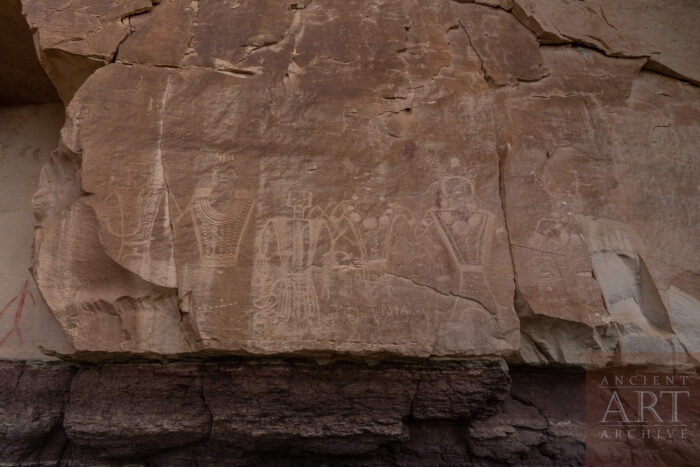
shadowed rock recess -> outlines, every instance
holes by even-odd
[[[700,61],[700,3],[693,0],[345,0],[0,0],[0,333],[0,465],[584,465],[586,461],[586,369],[674,365],[696,369],[700,359]],[[681,449],[674,466],[698,453]]]

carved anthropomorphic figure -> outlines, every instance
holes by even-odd
[[[406,243],[413,240],[413,229],[416,223],[411,212],[399,204],[386,202],[383,196],[379,198],[381,210],[377,210],[375,205],[367,202],[364,207],[354,196],[352,200],[344,201],[335,206],[327,217],[333,233],[331,258],[325,263],[330,267],[348,264],[358,271],[364,280],[375,281],[389,271],[393,253],[393,247],[400,242]]]
[[[456,294],[477,299],[491,311],[495,313],[496,302],[488,284],[485,266],[488,260],[495,228],[495,215],[490,211],[480,208],[475,196],[473,181],[465,177],[452,176],[441,178],[436,194],[438,207],[429,209],[423,218],[423,224],[427,230],[436,233],[447,252],[451,263],[457,275]]]
[[[155,223],[161,208],[162,203],[166,193],[162,186],[154,185],[143,185],[138,181],[129,179],[126,183],[114,186],[102,202],[114,201],[119,209],[105,212],[105,225],[108,233],[117,238],[119,245],[116,261],[128,260],[133,261],[147,261]]]
[[[528,260],[528,269],[530,273],[523,280],[523,289],[530,297],[545,302],[558,302],[579,301],[579,284],[576,277],[579,258],[588,257],[588,251],[579,228],[575,222],[574,216],[563,216],[558,213],[553,213],[552,217],[539,220],[533,233],[528,240],[527,247],[537,254]],[[570,286],[564,286],[568,279]]]
[[[297,320],[317,316],[320,310],[319,299],[312,273],[313,266],[322,264],[319,248],[321,235],[326,234],[326,245],[328,245],[331,234],[327,221],[322,217],[309,218],[308,214],[312,207],[312,193],[291,191],[287,199],[287,206],[291,211],[291,217],[278,217],[268,220],[259,234],[258,249],[254,279],[258,291],[254,305],[259,310],[276,310],[284,319]]]
[[[534,297],[538,300],[546,302],[556,302],[561,300],[561,291],[564,287],[564,283],[556,261],[551,257],[539,255],[530,259],[527,264],[530,277],[536,286],[532,292]]]
[[[244,189],[236,189],[234,180],[236,175],[233,169],[214,171],[210,185],[195,190],[191,208],[191,213],[200,256],[204,264],[208,266],[236,266],[241,241],[250,219],[253,209],[253,200],[248,191]]]

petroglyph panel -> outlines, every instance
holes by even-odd
[[[49,310],[31,275],[33,229],[35,221],[32,211],[32,195],[38,183],[41,167],[57,144],[60,128],[63,122],[62,105],[43,105],[39,106],[0,107],[0,358],[33,358],[46,359],[50,357],[42,352],[41,348],[63,352],[70,351],[70,347],[58,323]]]
[[[123,138],[119,126],[101,124],[95,119],[85,117],[92,114],[77,105],[68,111],[74,113],[74,123],[82,134],[89,135],[82,143],[82,149],[88,153],[93,152],[93,145],[99,146],[103,141],[117,139],[112,146],[110,154],[97,160],[85,158],[82,165],[82,188],[89,193],[94,193],[96,199],[92,203],[100,226],[99,235],[106,252],[116,263],[147,281],[163,287],[174,287],[176,280],[172,247],[167,242],[171,237],[170,203],[164,173],[162,140],[164,129],[163,120],[168,111],[171,84],[167,77],[156,95],[145,96],[138,103],[142,111],[132,113],[127,117],[130,121],[123,125],[141,130],[129,132],[129,138]],[[117,85],[103,103],[105,113],[113,112],[126,101],[137,105],[136,96],[128,86]],[[142,102],[147,102],[145,109]]]
[[[518,321],[513,309],[513,275],[499,195],[495,129],[480,66],[463,30],[451,30],[449,35],[430,36],[427,25],[447,21],[449,4],[442,4],[417,12],[401,2],[391,2],[392,15],[364,6],[363,14],[381,17],[382,26],[372,26],[353,13],[361,5],[329,4],[320,9],[311,4],[291,22],[288,38],[250,58],[265,70],[246,74],[200,69],[174,69],[117,63],[99,69],[78,92],[69,106],[77,147],[82,147],[82,183],[99,225],[99,242],[113,262],[146,282],[178,292],[179,329],[185,336],[181,351],[393,353],[407,355],[504,355],[517,347]],[[420,58],[400,56],[384,47],[399,34],[416,46],[429,39],[432,50]],[[82,109],[103,86],[114,87],[97,112]],[[66,325],[79,318],[74,308],[56,309]],[[339,47],[317,55],[329,34]],[[141,313],[120,302],[117,313],[123,317]],[[331,65],[347,57],[367,63],[342,67]],[[332,34],[340,21],[354,41]],[[133,339],[118,343],[119,349],[136,345]],[[166,292],[157,288],[146,297]]]
[[[118,239],[119,245],[116,257],[117,262],[126,262],[147,263],[150,259],[149,248],[153,234],[154,225],[166,192],[160,187],[148,187],[144,188],[138,187],[120,186],[114,188],[105,198],[102,202],[109,202],[113,198],[117,208],[105,216],[105,228],[108,234]]]
[[[574,48],[542,49],[544,64],[552,73],[538,82],[522,84],[515,90],[499,90],[497,100],[504,135],[501,145],[505,159],[506,208],[516,274],[523,341],[534,343],[520,355],[527,361],[567,361],[584,363],[586,352],[606,352],[612,360],[615,346],[622,361],[635,352],[696,356],[693,341],[671,321],[695,328],[700,322],[698,268],[700,263],[697,227],[700,223],[697,146],[699,113],[697,88],[658,75],[638,71],[643,63],[634,59],[616,60],[590,50]],[[542,331],[552,329],[551,334],[577,336],[566,343]],[[529,118],[534,112],[542,117],[535,120]],[[588,94],[594,85],[597,97]]]
[[[440,197],[439,207],[417,213],[382,196],[372,202],[362,201],[357,195],[325,208],[313,202],[313,194],[307,191],[289,192],[284,204],[288,215],[271,218],[265,222],[256,240],[256,258],[253,280],[254,309],[253,332],[266,345],[276,349],[288,336],[298,339],[307,346],[316,346],[316,340],[366,340],[378,349],[387,335],[415,344],[415,351],[422,351],[420,344],[438,334],[438,344],[433,351],[449,353],[460,348],[459,334],[474,332],[469,329],[475,322],[487,327],[506,305],[498,303],[492,291],[488,273],[492,266],[495,214],[478,208],[468,177],[444,177],[431,186]],[[424,277],[435,277],[434,283],[420,283],[414,271],[405,267],[406,258],[423,269]],[[430,307],[440,307],[444,318],[432,313]],[[344,349],[353,350],[352,342],[344,345]],[[442,250],[442,258],[435,255],[435,250]],[[449,196],[448,190],[458,190]]]
[[[694,30],[684,2],[641,10],[626,0],[596,12],[579,2],[495,2],[391,0],[198,2],[188,0],[109,2],[85,0],[59,7],[43,0],[24,0],[42,63],[68,105],[59,147],[45,165],[34,201],[38,225],[34,266],[40,291],[77,350],[149,353],[329,353],[474,356],[507,354],[525,342],[514,361],[584,363],[587,353],[640,348],[697,350],[689,329],[697,328],[700,293],[698,95],[690,48],[677,45]],[[19,341],[14,322],[24,323],[40,293],[19,273],[1,301],[7,343]]]

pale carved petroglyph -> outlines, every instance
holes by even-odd
[[[178,272],[184,284],[180,293],[183,309],[187,314],[188,324],[198,339],[218,345],[222,340],[242,338],[248,331],[248,322],[245,317],[251,312],[251,296],[249,292],[251,253],[241,253],[249,234],[256,203],[255,187],[246,182],[246,177],[239,175],[242,165],[238,157],[232,154],[202,149],[196,156],[197,163],[207,167],[207,174],[179,204],[175,196],[170,199],[176,213],[174,217],[175,230],[181,234],[175,240],[183,247],[182,254],[187,258]]]
[[[250,220],[253,209],[253,200],[248,190],[232,188],[230,200],[217,206],[214,202],[213,193],[216,188],[233,182],[236,173],[232,170],[228,173],[215,172],[212,177],[212,186],[196,189],[191,206],[191,214],[200,255],[204,263],[213,266],[236,266],[242,238]]]
[[[409,281],[402,286],[420,286],[419,282],[398,272],[407,264],[413,268],[420,261],[431,256],[431,252],[421,250],[427,245],[442,248],[446,253],[445,264],[426,266],[430,270],[453,271],[454,287],[442,294],[456,302],[462,297],[474,299],[490,313],[496,313],[498,305],[490,286],[487,271],[489,256],[492,251],[497,219],[491,211],[480,207],[475,195],[473,178],[453,176],[443,178],[431,185],[439,199],[438,207],[428,209],[418,218],[410,209],[379,196],[377,200],[362,202],[356,196],[333,205],[326,210],[313,204],[311,192],[290,192],[286,203],[293,215],[269,219],[258,234],[256,264],[254,276],[255,308],[262,312],[276,310],[286,321],[319,315],[321,300],[331,300],[331,277],[335,278],[334,286],[352,286],[354,295],[379,315],[387,314],[405,317],[412,306],[400,298],[393,299],[389,278],[398,278]],[[438,292],[431,285],[424,291]],[[440,261],[432,257],[426,264]]]
[[[550,257],[544,256],[537,256],[530,259],[527,264],[533,281],[536,285],[533,296],[535,299],[548,302],[562,302],[563,298],[560,292],[565,285],[562,279],[559,269],[555,260]]]
[[[374,199],[361,200],[355,194],[351,199],[342,201],[329,210],[329,216],[317,206],[316,211],[326,218],[332,234],[330,249],[323,264],[322,279],[329,284],[332,277],[344,290],[339,293],[338,302],[329,303],[330,308],[336,310],[341,317],[335,319],[341,321],[355,320],[360,321],[352,329],[360,329],[372,322],[375,330],[385,326],[392,326],[396,329],[402,329],[408,336],[415,333],[406,317],[413,313],[415,323],[421,320],[415,313],[416,304],[406,300],[405,294],[393,295],[393,287],[388,283],[397,276],[407,276],[411,273],[401,271],[406,264],[415,267],[420,256],[416,235],[417,220],[409,209],[397,203],[387,201],[383,194]],[[348,296],[354,296],[353,300],[345,304]],[[358,310],[357,303],[362,305]]]
[[[488,311],[495,311],[497,302],[490,287],[486,274],[486,264],[491,253],[495,230],[496,217],[491,211],[481,208],[476,199],[474,177],[451,176],[442,178],[439,182],[438,199],[438,207],[429,209],[421,220],[426,232],[432,228],[436,231],[454,266],[458,273],[458,286],[457,293],[461,296],[478,298]]]
[[[0,339],[0,347],[9,339],[12,334],[16,334],[20,347],[23,343],[23,341],[20,326],[21,319],[27,297],[31,300],[32,306],[36,306],[37,304],[33,294],[29,289],[29,280],[26,280],[18,295],[11,299],[0,311],[0,319],[14,305],[14,314],[12,318],[12,324]]]
[[[531,298],[545,302],[556,303],[562,303],[584,300],[585,293],[576,277],[580,275],[590,274],[574,259],[588,256],[588,250],[581,230],[575,217],[563,215],[557,212],[553,212],[550,217],[540,219],[525,245],[534,256],[527,260],[528,274],[523,277],[521,288]],[[571,280],[567,287],[567,279]]]
[[[231,267],[237,265],[242,240],[252,217],[255,199],[247,188],[238,188],[236,180],[238,176],[232,164],[235,160],[234,156],[227,154],[216,154],[216,163],[206,184],[196,189],[183,211],[174,199],[173,204],[178,212],[176,223],[182,222],[186,217],[190,217],[194,231],[199,256],[204,267]]]
[[[338,267],[351,261],[351,267],[359,271],[363,280],[375,281],[387,272],[389,260],[392,254],[392,248],[399,237],[404,241],[414,235],[414,229],[417,223],[410,210],[396,203],[387,202],[384,196],[379,197],[378,212],[371,212],[369,207],[365,213],[359,206],[363,203],[355,195],[353,199],[340,202],[326,215],[319,207],[315,209],[326,218],[332,229],[331,251],[325,264]]]
[[[542,178],[536,173],[532,173],[534,183],[548,198],[549,212],[538,220],[523,245],[516,245],[517,255],[528,268],[519,277],[519,288],[527,300],[539,302],[543,312],[547,309],[556,310],[558,305],[573,304],[588,306],[595,302],[599,293],[591,283],[591,267],[588,259],[590,255],[581,224],[581,216],[584,211],[581,190],[589,187],[574,168],[571,183],[565,184],[549,170],[545,168]]]
[[[304,191],[293,191],[288,194],[286,206],[291,210],[291,216],[273,218],[267,221],[260,232],[258,244],[259,248],[256,260],[257,267],[254,282],[259,288],[261,295],[254,300],[254,306],[258,309],[264,311],[275,309],[286,319],[295,320],[307,318],[317,315],[320,311],[318,293],[311,272],[311,267],[317,263],[319,251],[319,239],[325,232],[330,238],[330,227],[323,217],[309,217],[312,212],[312,193]]]
[[[401,259],[397,257],[395,245],[413,237],[416,221],[408,209],[397,204],[388,202],[384,196],[362,200],[356,195],[336,203],[331,202],[326,208],[312,202],[312,194],[304,192],[297,193],[291,192],[287,200],[288,209],[297,204],[297,226],[291,226],[291,218],[274,218],[266,222],[258,238],[257,266],[254,274],[255,320],[260,331],[267,335],[276,333],[287,338],[291,336],[323,339],[373,342],[379,333],[390,331],[411,337],[410,342],[419,342],[418,335],[425,332],[426,326],[421,327],[423,316],[417,316],[415,300],[407,300],[407,284],[403,284],[403,292],[394,294],[390,282],[396,278],[391,271]],[[295,265],[283,261],[279,251],[292,250],[295,229],[298,237],[309,238],[297,253],[303,260]],[[296,294],[291,287],[296,283],[304,286]],[[300,301],[296,304],[292,301],[295,297]]]
[[[108,233],[119,239],[119,247],[116,260],[120,262],[129,258],[135,260],[148,261],[154,226],[166,193],[162,186],[149,186],[141,187],[134,183],[130,183],[123,186],[114,185],[112,189],[105,198],[105,202],[115,197],[118,208],[117,212],[108,211],[105,221],[105,226]]]

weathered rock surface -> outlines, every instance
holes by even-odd
[[[697,58],[700,53],[700,33],[692,20],[700,14],[700,4],[691,0],[673,0],[661,2],[650,0],[623,0],[612,2],[601,0],[512,0],[512,11],[519,20],[534,32],[543,43],[550,44],[573,43],[594,47],[611,56],[635,57],[646,57],[649,69],[690,81],[697,85],[700,81],[700,62]]]
[[[482,465],[583,465],[587,459],[619,465],[640,460],[629,444],[586,451],[585,388],[581,366],[699,363],[700,359],[700,158],[700,49],[697,1],[441,0],[330,1],[22,0],[23,25],[17,0],[2,10],[0,105],[54,102],[58,93],[66,106],[0,107],[0,358],[32,361],[0,361],[0,465]],[[698,458],[692,443],[680,442],[670,458],[663,443],[641,443],[649,459],[682,465]],[[36,366],[36,360],[57,357],[74,362]]]
[[[232,11],[202,3],[194,13],[189,2],[166,2],[138,21],[145,29],[125,40],[115,63],[96,71],[78,91],[67,109],[70,126],[64,133],[64,144],[81,158],[82,189],[89,194],[43,222],[37,238],[38,276],[47,300],[78,350],[176,353],[196,351],[394,353],[412,356],[445,355],[506,355],[518,346],[518,321],[513,309],[513,277],[499,194],[495,125],[479,60],[447,2],[428,9],[413,9],[401,2],[388,2],[394,14],[363,4],[312,4],[297,12],[280,2],[255,3]],[[177,64],[171,56],[149,55],[149,44],[181,32],[158,28],[161,21],[177,25],[171,14],[191,23],[192,39]],[[268,15],[259,28],[231,28],[230,24]],[[208,43],[211,28],[232,33]],[[98,99],[102,110],[91,110]]]
[[[551,465],[584,465],[586,461],[584,445],[585,439],[585,381],[583,373],[555,373],[551,371],[529,371],[517,370],[512,373],[511,394],[496,415],[473,422],[469,428],[469,449],[477,456],[485,460],[485,466],[500,463],[507,465]]]
[[[39,64],[34,47],[31,33],[22,14],[22,5],[20,0],[3,0],[0,4],[0,55],[2,62],[2,73],[0,73],[0,106],[11,106],[52,103],[60,100],[46,73]]]
[[[44,347],[67,354],[72,350],[60,326],[42,298],[30,271],[32,265],[32,243],[35,221],[32,211],[32,197],[43,165],[56,145],[64,118],[63,109],[60,104],[31,106],[0,107],[0,357],[5,358],[47,358],[39,348]]]
[[[523,83],[515,90],[499,89],[497,99],[502,119],[504,170],[509,231],[521,304],[521,327],[528,345],[526,360],[586,362],[586,352],[612,353],[616,348],[633,360],[633,353],[696,353],[698,349],[684,347],[672,329],[669,316],[674,313],[669,294],[672,287],[698,296],[698,204],[681,201],[699,197],[695,181],[699,166],[694,155],[700,111],[697,88],[654,74],[639,72],[641,60],[610,58],[584,48],[547,48],[542,57],[551,74],[537,83]],[[693,307],[685,301],[675,309]],[[680,320],[689,312],[677,311]],[[541,118],[528,119],[535,111]]]
[[[120,45],[130,33],[129,17],[152,9],[152,0],[130,0],[115,2],[105,2],[90,0],[67,1],[63,0],[22,0],[23,12],[32,31],[39,54],[39,59],[62,99],[66,105],[88,76],[98,68],[112,61]]]
[[[698,33],[692,22],[697,2],[522,0],[463,2],[297,2],[274,0],[228,4],[174,0],[109,3],[26,0],[23,8],[38,45],[41,61],[68,106],[60,146],[45,167],[34,202],[41,224],[37,233],[35,268],[40,289],[72,344],[80,352],[159,354],[281,353],[476,357],[485,355],[508,356],[515,362],[583,364],[630,363],[649,360],[697,362],[700,310],[697,134],[700,122]]]
[[[509,371],[497,363],[448,361],[403,363],[387,361],[377,365],[337,361],[320,364],[302,360],[280,361],[250,359],[169,364],[133,363],[72,366],[64,363],[36,367],[19,362],[0,362],[0,464],[5,465],[305,465],[433,466],[552,465],[582,466],[589,462],[599,465],[695,465],[698,447],[691,437],[672,441],[653,439],[593,444],[583,441],[608,404],[607,397],[595,404],[591,415],[590,398],[605,396],[599,388],[591,393],[587,383],[600,384],[597,374],[516,366]],[[682,419],[698,415],[696,405],[683,404]],[[613,374],[639,375],[634,371],[622,372],[618,367]],[[697,373],[684,373],[697,380]]]
[[[65,403],[74,369],[66,365],[31,366],[21,362],[0,362],[0,428],[0,462],[4,465],[16,464],[26,460],[29,464],[45,459],[50,461],[60,456],[65,437],[61,443],[61,426]]]
[[[512,389],[508,373],[496,364],[466,365],[453,362],[427,365],[385,363],[378,366],[350,363],[335,363],[321,366],[304,362],[279,362],[245,361],[174,365],[130,364],[75,367],[63,364],[37,368],[17,363],[0,363],[1,381],[6,382],[0,401],[0,421],[6,434],[0,441],[0,463],[48,463],[104,465],[219,465],[224,458],[228,465],[318,465],[318,461],[338,465],[492,465],[496,461],[516,461],[524,463],[583,465],[583,411],[552,412],[549,407],[554,400],[570,399],[572,393],[583,397],[582,378],[547,372],[514,372]],[[22,420],[40,410],[41,416],[26,424]],[[542,378],[548,379],[548,388],[542,394]],[[561,423],[568,423],[566,430],[556,429]]]
[[[85,369],[78,373],[72,381],[70,397],[67,404],[63,425],[68,437],[83,449],[97,452],[103,457],[141,457],[166,449],[199,441],[208,436],[211,424],[211,416],[204,406],[201,373],[198,366],[177,365],[166,368],[159,366],[118,365]]]

